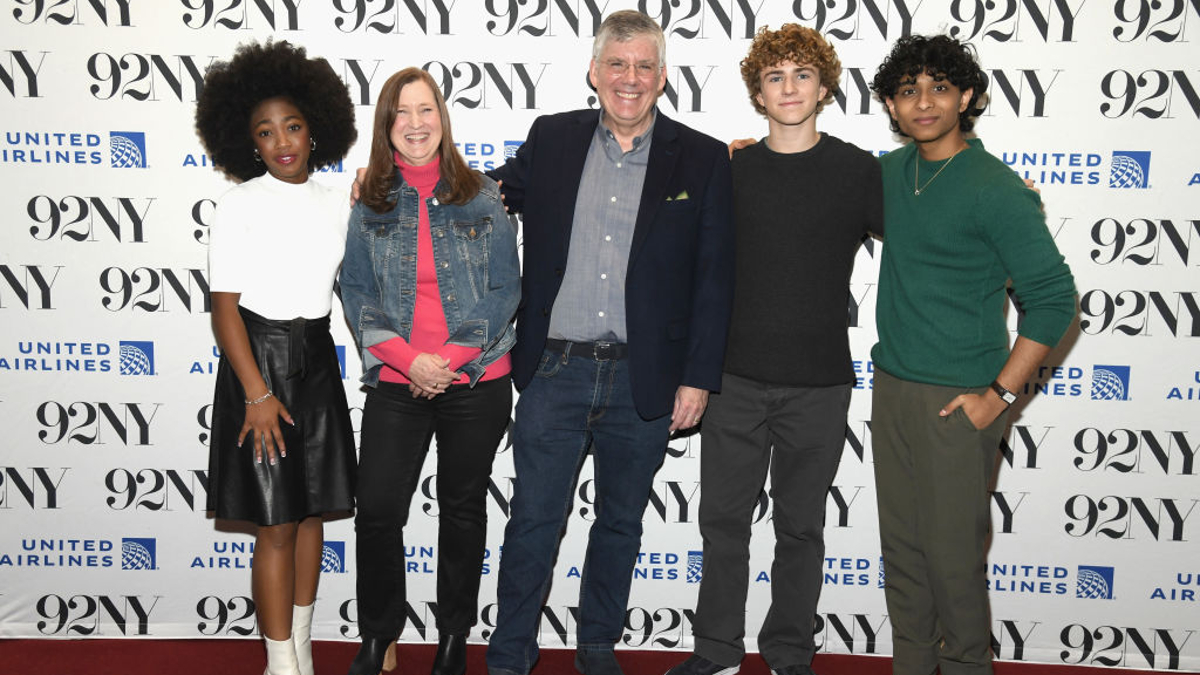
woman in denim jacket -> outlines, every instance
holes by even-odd
[[[394,74],[385,84],[377,101],[370,158],[359,202],[352,211],[341,278],[343,306],[361,352],[368,388],[361,428],[356,517],[358,622],[363,644],[350,667],[350,675],[376,675],[404,625],[406,603],[403,529],[431,437],[436,436],[439,522],[437,593],[439,644],[432,675],[459,675],[465,671],[466,639],[478,616],[477,601],[486,537],[486,494],[494,454],[508,424],[512,402],[508,351],[514,342],[513,317],[521,294],[515,228],[506,215],[496,183],[470,169],[454,147],[446,103],[432,78],[421,69],[409,68]]]

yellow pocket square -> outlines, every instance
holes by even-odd
[[[689,196],[686,190],[684,190],[674,197],[668,197],[666,201],[680,201],[689,199]]]

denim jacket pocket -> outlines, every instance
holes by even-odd
[[[361,232],[371,243],[374,258],[391,259],[399,255],[401,246],[400,237],[406,226],[394,217],[364,217],[360,223]]]
[[[471,220],[453,221],[452,226],[455,248],[459,258],[466,263],[465,267],[470,279],[470,285],[476,302],[488,292],[489,242],[493,224],[491,215]]]

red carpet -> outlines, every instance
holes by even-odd
[[[158,675],[165,672],[174,675],[261,675],[265,664],[265,654],[258,640],[0,640],[0,675]],[[877,657],[819,654],[812,665],[820,675],[890,675],[890,659]],[[1152,675],[1151,671],[1142,671],[1000,662],[995,667],[997,675]],[[659,675],[686,657],[683,652],[620,651],[618,657],[628,675]],[[340,642],[318,642],[313,649],[317,675],[344,675],[358,643]],[[399,652],[400,667],[390,675],[427,675],[436,649],[431,645],[403,645]],[[545,650],[532,675],[574,675],[573,652],[568,650]],[[469,648],[468,675],[484,675],[484,645],[473,645]],[[743,664],[739,675],[768,675],[769,671],[760,657],[752,653]]]

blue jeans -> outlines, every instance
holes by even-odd
[[[572,491],[580,467],[590,445],[593,453],[596,503],[580,585],[577,645],[579,650],[611,650],[622,634],[632,574],[640,547],[642,518],[657,469],[663,461],[668,440],[669,416],[644,421],[636,412],[629,383],[628,362],[546,351],[532,380],[518,398],[513,434],[516,477],[499,569],[497,625],[486,655],[491,675],[527,675],[538,659],[537,635],[543,606],[550,584],[557,548],[572,505]]]

